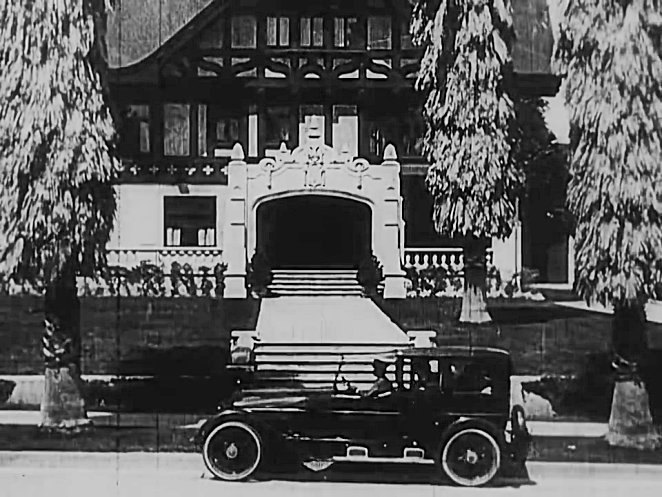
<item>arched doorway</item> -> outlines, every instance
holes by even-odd
[[[372,213],[369,206],[358,201],[340,197],[320,195],[300,195],[267,201],[259,205],[256,213],[257,227],[257,249],[266,255],[274,268],[356,268],[364,258],[371,253],[372,231]]]

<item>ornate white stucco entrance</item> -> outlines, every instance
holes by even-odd
[[[257,247],[259,210],[269,209],[272,201],[301,196],[319,196],[342,199],[367,206],[370,210],[370,248],[383,266],[385,279],[384,297],[389,298],[405,298],[405,282],[402,260],[404,253],[404,226],[400,188],[400,168],[395,149],[391,144],[387,147],[381,164],[371,164],[364,159],[352,157],[349,152],[336,150],[324,143],[322,127],[316,121],[309,126],[304,143],[292,151],[286,150],[284,143],[274,157],[264,158],[257,163],[247,163],[241,144],[235,145],[228,168],[229,194],[226,209],[225,225],[224,258],[227,264],[225,297],[244,298],[247,292],[246,287],[247,266]],[[291,223],[299,223],[302,219],[292,218]],[[352,220],[347,219],[348,229]]]

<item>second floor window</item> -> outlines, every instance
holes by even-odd
[[[358,18],[354,17],[336,17],[334,20],[334,47],[341,48],[360,49],[364,47],[363,39]]]
[[[164,156],[186,156],[190,155],[190,105],[186,104],[173,104],[164,104],[163,121],[164,140],[163,145]]]
[[[290,21],[288,17],[267,17],[267,46],[272,47],[286,47],[290,45]]]
[[[237,16],[233,16],[231,20],[231,44],[232,48],[256,48],[257,44],[257,28],[256,17],[249,15],[241,15]]]
[[[324,25],[322,17],[302,17],[300,20],[300,43],[301,47],[324,47]]]
[[[386,50],[390,50],[392,47],[392,35],[391,18],[388,16],[372,16],[368,18],[367,29],[367,49]]]
[[[198,148],[200,155],[204,156],[209,155],[214,155],[216,149],[231,149],[236,143],[241,141],[242,131],[244,124],[240,113],[235,109],[229,109],[223,105],[210,105],[202,104],[198,106]]]
[[[291,146],[290,140],[292,135],[291,130],[291,108],[284,106],[270,106],[266,108],[265,117],[265,147],[278,149],[283,141],[288,147]]]
[[[127,157],[133,157],[137,155],[151,153],[150,130],[150,114],[148,105],[128,105],[123,109],[120,133],[120,152]]]

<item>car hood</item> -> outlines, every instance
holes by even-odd
[[[296,407],[303,408],[308,404],[312,397],[316,397],[325,394],[321,393],[290,393],[267,392],[258,394],[241,394],[232,400],[231,407],[241,409],[279,407],[279,408],[288,407]]]

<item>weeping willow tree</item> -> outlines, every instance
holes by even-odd
[[[513,38],[511,11],[508,0],[419,0],[414,2],[411,30],[415,43],[425,48],[416,88],[425,93],[424,116],[426,123],[424,150],[430,162],[426,182],[433,199],[433,221],[438,233],[463,240],[465,283],[460,322],[486,322],[491,320],[486,304],[486,250],[492,237],[508,238],[517,219],[517,199],[524,183],[524,175],[513,159],[512,131],[514,118],[513,104],[506,92],[506,79],[511,67],[509,45]]]
[[[108,5],[102,0],[0,0],[0,187],[0,276],[42,283],[45,297],[45,329],[43,340],[45,367],[45,389],[41,408],[43,425],[47,427],[73,427],[87,423],[80,376],[81,340],[76,277],[105,265],[105,248],[113,222],[116,203],[111,183],[120,169],[113,147],[114,133],[113,122],[104,98],[102,78],[105,68],[104,29]]]
[[[614,365],[618,373],[614,390],[607,440],[613,445],[646,448],[660,446],[660,438],[653,426],[647,392],[641,381],[641,373],[647,354],[645,303],[659,277],[658,264],[662,256],[662,167],[662,60],[660,56],[659,24],[661,5],[657,0],[570,0],[564,13],[555,51],[555,66],[566,78],[565,98],[571,115],[572,136],[569,192],[569,207],[576,219],[576,289],[588,301],[597,301],[613,307],[612,347],[615,354]]]

